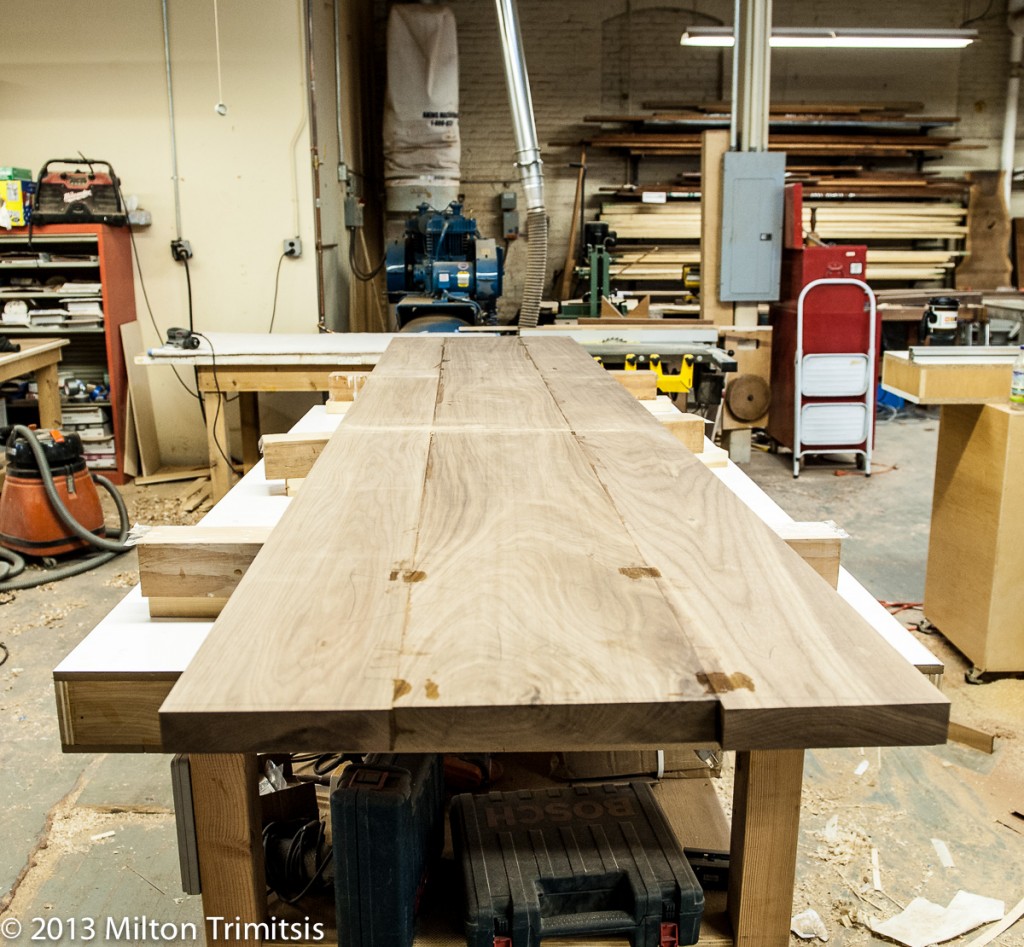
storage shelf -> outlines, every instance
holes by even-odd
[[[99,264],[97,260],[85,261],[62,261],[16,260],[0,260],[0,269],[98,269]]]
[[[69,328],[57,326],[41,326],[37,327],[15,326],[10,326],[0,323],[0,335],[52,336],[98,334],[102,335],[106,332],[102,326],[95,327]]]
[[[32,244],[70,244],[74,243],[89,244],[98,244],[98,238],[95,233],[42,233],[39,227],[34,227],[32,234]],[[26,245],[28,240],[28,228],[24,228],[21,232],[14,232],[0,236],[0,247],[7,243]]]
[[[27,290],[22,292],[0,292],[0,300],[60,299],[68,299],[80,297],[85,298],[101,296],[102,290],[86,292],[42,290],[38,291]]]
[[[0,309],[9,300],[39,301],[40,305],[58,307],[58,300],[102,300],[103,323],[73,322],[51,325],[0,322],[0,335],[17,342],[23,338],[53,338],[69,341],[61,352],[60,375],[109,384],[109,401],[68,402],[63,409],[95,409],[110,426],[115,446],[114,466],[104,470],[115,484],[125,483],[124,450],[126,427],[127,374],[120,334],[121,326],[136,319],[131,242],[129,228],[82,222],[78,223],[44,224],[0,235],[0,289]],[[79,281],[97,287],[86,292],[69,286],[39,285],[33,286],[11,285],[19,276],[32,278],[34,283],[45,283],[47,276],[67,285]],[[27,405],[18,410],[31,411]]]

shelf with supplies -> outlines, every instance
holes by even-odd
[[[86,326],[82,327],[70,326],[32,326],[10,325],[0,322],[0,335],[6,335],[10,336],[21,335],[31,336],[44,335],[51,337],[56,336],[91,334],[103,335],[106,331],[103,326]]]
[[[15,338],[49,337],[68,338],[69,344],[63,349],[59,373],[65,392],[63,427],[84,435],[87,462],[117,483],[123,483],[127,377],[120,333],[121,325],[136,320],[130,231],[125,227],[83,222],[26,227],[0,234],[0,334]],[[14,397],[7,403],[13,411],[31,412],[30,399]],[[94,388],[109,389],[109,396],[82,401],[82,395],[99,394]]]

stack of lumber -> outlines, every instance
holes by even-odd
[[[915,203],[873,201],[834,203],[818,201],[805,201],[803,208],[803,224],[805,231],[814,231],[821,239],[850,242],[874,239],[923,240],[959,240],[966,235],[966,209],[955,204],[914,202]]]
[[[966,232],[966,208],[952,202],[813,202],[804,202],[804,229],[827,242],[868,244],[868,279],[873,282],[918,281],[945,281],[955,266],[961,251],[945,249],[917,249],[916,242],[961,241]],[[621,241],[636,244],[616,251],[611,273],[614,281],[665,281],[682,279],[682,266],[699,262],[700,206],[697,202],[675,201],[663,204],[604,201],[601,215]]]
[[[926,116],[915,114],[923,107],[918,103],[896,103],[891,106],[874,103],[797,104],[777,103],[771,107],[769,149],[806,156],[877,158],[918,158],[937,151],[970,148],[955,137],[932,133],[938,128],[954,125],[959,119],[953,116]],[[670,110],[655,110],[646,114],[604,114],[585,116],[584,122],[602,127],[587,142],[593,146],[627,151],[632,155],[682,155],[700,153],[701,132],[708,129],[728,127],[730,119],[727,103],[687,104]],[[609,125],[626,127],[609,130]]]
[[[941,177],[934,172],[906,170],[902,171],[870,170],[858,165],[835,166],[787,162],[787,182],[803,184],[804,200],[854,200],[864,198],[966,201],[969,184],[965,179],[957,177]],[[671,182],[627,186],[601,189],[617,198],[636,200],[653,193],[671,200],[698,200],[701,195],[700,173],[683,171]]]

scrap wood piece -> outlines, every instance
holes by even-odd
[[[232,593],[270,533],[269,527],[158,526],[148,532],[137,545],[141,591],[149,599],[209,599],[226,600]]]
[[[328,381],[329,401],[353,401],[370,376],[370,372],[364,371],[339,371],[328,374]]]
[[[618,369],[607,371],[624,388],[638,400],[651,401],[657,397],[658,388],[657,387],[658,376],[653,370],[629,370]]]
[[[265,475],[268,480],[302,478],[306,476],[330,439],[332,432],[322,432],[300,433],[291,432],[280,434],[264,435],[260,442],[265,464]]]
[[[1024,916],[1024,899],[1021,899],[999,923],[968,943],[963,947],[984,947],[989,944],[997,937],[1008,930]]]
[[[963,744],[985,753],[993,754],[995,749],[995,736],[986,732],[952,720],[949,725],[948,742],[955,742]]]

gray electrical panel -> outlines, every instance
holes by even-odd
[[[724,301],[770,301],[779,299],[783,217],[785,155],[777,152],[727,152],[724,156],[722,183],[722,236],[719,297]]]

